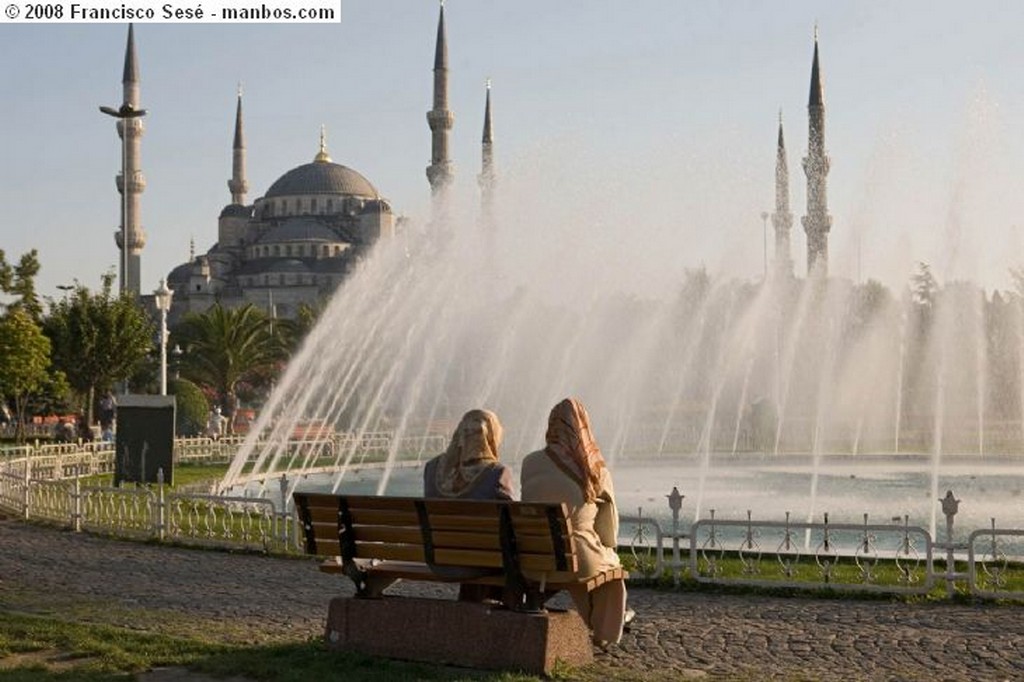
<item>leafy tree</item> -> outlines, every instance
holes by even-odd
[[[235,310],[216,305],[202,313],[190,313],[174,332],[175,339],[187,349],[182,364],[181,375],[215,392],[225,411],[225,416],[232,417],[238,398],[236,390],[241,381],[256,382],[288,355],[279,330],[280,326],[276,321],[272,332],[270,318],[258,308],[250,304]]]
[[[97,392],[110,390],[114,383],[128,379],[145,360],[152,346],[154,326],[131,294],[123,293],[115,297],[112,291],[113,275],[108,273],[102,277],[101,292],[95,293],[78,283],[71,295],[53,304],[49,315],[44,322],[44,329],[52,344],[54,365],[65,373],[71,386],[85,405],[88,418],[91,423],[94,398]]]
[[[204,394],[195,384],[188,380],[179,378],[170,381],[168,385],[168,393],[176,397],[176,435],[189,437],[201,435],[205,429],[209,408],[209,404]]]
[[[7,262],[4,251],[0,248],[0,292],[16,296],[17,300],[9,305],[9,309],[21,309],[27,312],[37,323],[42,317],[42,307],[35,289],[35,278],[40,269],[37,250],[33,250],[23,255],[17,265],[12,265]]]
[[[29,398],[32,394],[44,390],[49,376],[51,344],[36,322],[27,311],[19,308],[11,308],[4,317],[0,318],[0,395],[10,398],[13,403],[16,417],[16,440],[21,441],[24,435],[23,428]]]

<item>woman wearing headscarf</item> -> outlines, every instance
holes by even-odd
[[[510,470],[498,460],[498,452],[502,439],[503,431],[496,415],[489,410],[475,409],[466,413],[460,421],[445,452],[427,462],[424,472],[424,496],[430,498],[436,497],[488,500],[512,500],[512,475]]]
[[[424,498],[455,498],[481,500],[511,500],[513,495],[511,470],[498,460],[498,451],[502,441],[503,431],[496,415],[489,410],[475,409],[466,413],[460,421],[445,452],[428,461],[424,470]],[[459,601],[482,601],[486,599],[502,600],[502,588],[494,586],[461,584],[459,594]],[[492,572],[482,569],[476,569],[433,566],[435,572],[455,578],[467,579],[481,577]]]
[[[581,402],[573,397],[560,402],[551,410],[546,436],[546,447],[525,457],[522,464],[521,487],[523,501],[568,503],[573,529],[572,540],[579,559],[579,575],[590,576],[621,565],[617,553],[618,517],[611,476],[592,433],[588,414]],[[585,589],[569,590],[579,612],[592,631],[595,643],[601,646],[620,641],[627,617],[625,581],[615,579],[588,593]]]

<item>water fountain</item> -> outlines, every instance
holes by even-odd
[[[602,201],[618,189],[601,183],[585,191],[552,159],[522,161],[506,178],[496,231],[488,234],[476,223],[473,201],[456,198],[451,215],[471,218],[410,228],[396,239],[381,243],[335,295],[320,322],[289,366],[223,481],[222,489],[247,488],[250,494],[278,494],[281,473],[295,486],[335,489],[358,484],[379,494],[418,493],[417,465],[442,449],[455,420],[473,406],[497,411],[507,431],[502,457],[513,464],[542,441],[548,408],[567,394],[579,396],[587,405],[617,482],[623,508],[656,507],[672,484],[684,492],[694,519],[715,507],[723,518],[753,507],[763,516],[876,513],[881,519],[908,514],[935,529],[938,491],[953,487],[980,509],[1008,512],[1021,487],[1004,476],[1020,465],[1011,459],[1023,450],[1020,297],[987,296],[978,285],[951,279],[940,285],[927,267],[895,274],[890,285],[768,276],[752,280],[706,269],[682,255],[694,233],[709,224],[669,226],[668,210],[645,232],[650,214],[627,202]],[[289,436],[312,428],[321,436],[299,445]],[[991,471],[974,498],[968,487]]]

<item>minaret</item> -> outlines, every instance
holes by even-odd
[[[232,178],[228,182],[228,187],[231,194],[232,204],[245,205],[246,196],[249,186],[246,177],[246,152],[244,136],[242,108],[242,89],[240,84],[238,88],[236,115],[233,146]]]
[[[453,126],[454,114],[448,108],[448,61],[443,0],[440,9],[435,52],[434,73],[433,108],[427,114],[427,120],[432,133],[432,152],[431,163],[425,170],[434,195],[436,198],[451,181],[454,169],[449,157],[449,132]]]
[[[807,181],[807,211],[802,221],[807,237],[807,253],[808,275],[828,276],[828,237],[831,227],[831,217],[828,213],[827,200],[827,177],[830,167],[830,160],[825,151],[825,112],[822,81],[819,64],[817,27],[815,27],[815,41],[808,108],[809,126],[808,154],[802,161]]]
[[[141,292],[141,253],[146,241],[145,233],[140,222],[140,196],[145,189],[146,182],[141,170],[141,138],[144,132],[144,128],[141,116],[119,118],[117,125],[118,133],[122,140],[122,169],[127,181],[120,174],[117,178],[117,188],[122,197],[122,225],[127,236],[127,258],[122,257],[124,289],[139,296]],[[123,99],[122,110],[140,111],[140,82],[132,24],[129,24],[123,74]],[[123,251],[122,238],[120,230],[115,238],[119,248]]]
[[[493,208],[493,194],[496,176],[494,167],[493,150],[493,133],[491,109],[491,83],[489,78],[486,84],[486,97],[482,141],[482,161],[481,172],[478,178],[481,194],[481,221],[485,229],[492,230],[494,225]]]
[[[779,118],[775,186],[775,210],[771,217],[775,236],[775,275],[780,278],[788,278],[793,276],[793,263],[791,253],[790,235],[793,219],[789,204],[789,182],[788,167],[783,130],[782,115],[780,109]]]

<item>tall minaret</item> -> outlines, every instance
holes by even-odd
[[[790,235],[793,219],[789,204],[789,184],[788,165],[783,132],[782,115],[780,109],[779,118],[775,186],[775,210],[771,217],[775,235],[775,273],[777,277],[793,277],[793,263],[791,253]]]
[[[228,186],[232,199],[232,204],[245,205],[246,194],[249,188],[246,176],[245,164],[246,160],[246,151],[244,137],[242,106],[242,88],[239,84],[237,98],[237,104],[233,148],[232,178],[228,182]]]
[[[435,52],[434,73],[433,108],[427,114],[427,120],[432,133],[432,152],[431,163],[425,170],[434,195],[438,196],[451,181],[454,169],[449,157],[449,132],[453,126],[454,114],[448,108],[448,61],[443,0],[440,9]]]
[[[822,81],[819,64],[817,27],[815,27],[815,41],[808,108],[809,126],[808,155],[802,161],[807,180],[807,212],[802,221],[807,237],[807,253],[808,275],[828,276],[828,237],[831,227],[831,217],[828,213],[827,200],[827,177],[830,167],[830,160],[825,151],[825,112]]]
[[[491,109],[491,83],[489,78],[486,84],[486,97],[482,141],[482,161],[481,172],[478,178],[481,194],[481,221],[485,229],[491,230],[494,226],[493,205],[493,195],[496,176],[494,167],[493,150],[493,133]]]
[[[144,132],[144,128],[141,116],[119,118],[117,125],[118,133],[122,140],[122,168],[127,180],[119,174],[116,180],[117,188],[122,197],[121,207],[123,232],[127,235],[127,257],[124,257],[121,231],[116,233],[115,240],[122,252],[122,278],[123,288],[139,296],[141,292],[141,253],[147,239],[140,222],[140,196],[147,184],[141,170],[141,138]],[[123,97],[122,112],[128,110],[140,111],[140,83],[133,31],[133,25],[129,24],[123,74]]]

